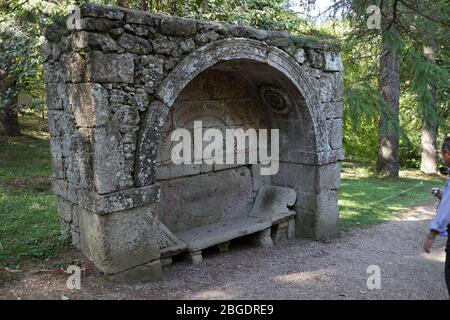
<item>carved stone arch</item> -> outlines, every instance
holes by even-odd
[[[320,113],[313,112],[313,107],[318,105],[318,96],[306,74],[295,59],[282,50],[276,47],[268,45],[261,41],[243,38],[229,38],[223,40],[212,42],[196,50],[183,59],[164,79],[156,92],[156,97],[160,99],[166,106],[171,107],[178,96],[185,86],[200,73],[205,70],[220,62],[226,61],[243,59],[261,62],[268,64],[285,75],[297,88],[306,102],[306,106],[311,114],[317,114],[319,117],[313,118],[315,131],[316,132],[320,126]]]
[[[159,101],[154,103],[149,109],[144,121],[141,125],[141,142],[136,153],[145,159],[137,157],[135,172],[137,186],[143,186],[153,181],[152,160],[144,157],[155,157],[154,144],[148,145],[146,141],[148,135],[159,135],[153,128],[162,128],[161,117],[155,116],[160,114],[164,117],[184,88],[199,74],[219,63],[236,60],[256,61],[271,67],[283,74],[298,91],[300,97],[303,101],[312,124],[312,129],[309,134],[312,140],[309,152],[315,152],[322,149],[323,141],[326,136],[324,129],[326,128],[325,119],[319,108],[318,92],[314,89],[309,77],[295,59],[282,50],[258,40],[242,38],[230,38],[209,43],[192,52],[176,65],[174,69],[166,76],[156,91],[155,96]],[[302,156],[302,162],[306,164],[315,164],[317,159],[313,156]]]
[[[264,112],[271,119],[271,128],[280,128],[280,170],[264,186],[252,190],[253,212],[262,203],[281,204],[283,212],[295,217],[295,231],[289,223],[290,234],[316,239],[337,237],[339,233],[337,198],[340,173],[340,162],[343,158],[342,141],[342,65],[336,45],[290,35],[240,26],[229,26],[114,7],[83,4],[69,17],[67,24],[49,27],[43,52],[44,70],[52,162],[52,183],[61,219],[61,230],[71,237],[72,241],[100,270],[113,279],[152,280],[160,275],[167,248],[184,248],[157,217],[162,194],[155,170],[160,135],[169,112],[176,109],[177,99],[190,91],[189,86],[207,73],[234,75],[249,100],[254,99],[265,108],[253,113]],[[247,233],[265,230],[257,242],[267,245],[271,227],[276,227],[275,240],[287,222],[266,217],[262,226],[250,219],[237,221],[237,236],[242,235],[240,227]],[[258,208],[269,216],[277,210],[270,206]],[[246,175],[253,166],[241,166],[240,170]],[[233,172],[233,168],[220,168],[217,172]],[[283,201],[265,201],[267,197]],[[256,194],[266,198],[257,200]]]

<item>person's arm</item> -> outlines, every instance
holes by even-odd
[[[447,236],[447,227],[450,223],[450,185],[448,180],[442,194],[442,199],[438,207],[436,215],[430,225],[430,231],[424,244],[424,250],[426,253],[430,253],[432,247],[437,235]]]
[[[450,180],[448,180],[442,193],[442,198],[439,205],[437,209],[436,215],[430,225],[430,230],[436,231],[439,235],[443,236],[447,236],[447,227],[450,223]]]

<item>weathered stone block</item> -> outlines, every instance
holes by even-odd
[[[156,16],[149,12],[137,11],[132,10],[134,11],[129,10],[131,11],[127,11],[125,20],[126,22],[127,23],[140,24],[152,26],[157,26],[160,21],[160,17]]]
[[[194,265],[202,264],[203,260],[201,251],[196,251],[194,252],[189,252],[187,255],[188,260]]]
[[[56,62],[50,63],[48,62],[44,64],[44,81],[46,84],[49,83],[64,83],[66,80],[64,76],[62,66],[60,62]]]
[[[60,197],[64,199],[68,199],[67,188],[68,190],[67,184],[65,181],[58,179],[52,179],[52,190],[55,195]]]
[[[101,6],[93,4],[86,3],[79,6],[80,12],[80,17],[82,18],[87,17],[102,18],[114,20],[119,20],[123,19],[125,15],[124,10],[120,10],[116,8],[105,6]]]
[[[180,42],[180,48],[184,53],[192,51],[195,47],[195,42],[190,38],[187,39]]]
[[[48,83],[45,87],[46,106],[50,110],[63,110],[66,106],[67,102],[66,85],[63,83]]]
[[[107,274],[114,274],[158,260],[160,255],[156,240],[157,234],[157,219],[154,214],[155,210],[154,206],[149,206],[132,209],[125,212],[118,212],[106,215],[98,215],[87,210],[80,210],[79,224],[80,234],[80,245],[84,254],[92,260],[101,271]]]
[[[299,194],[295,208],[297,212],[296,221],[296,234],[302,237],[308,237],[318,240],[322,238],[326,238],[329,239],[338,237],[340,229],[339,224],[339,215],[337,201],[337,193],[334,191],[330,191],[314,195],[307,195],[307,198],[301,194]],[[309,203],[305,204],[304,199],[308,199]]]
[[[332,149],[339,149],[342,147],[343,133],[343,124],[342,119],[330,119],[328,121],[330,140],[330,145]]]
[[[294,239],[296,235],[295,218],[296,217],[293,217],[288,219],[288,239]]]
[[[334,77],[331,75],[323,75],[320,80],[320,94],[321,102],[326,103],[331,102],[333,96],[334,84]]]
[[[198,33],[195,38],[198,43],[201,44],[202,44],[217,40],[218,39],[221,37],[218,33],[212,30],[210,30],[202,33]]]
[[[325,64],[325,61],[323,53],[317,50],[313,49],[308,49],[307,52],[308,61],[310,65],[311,66],[315,68],[320,69],[324,68]]]
[[[289,239],[288,238],[288,230],[289,224],[287,220],[285,221],[283,221],[273,227],[272,230],[271,236],[274,243]]]
[[[42,50],[42,55],[43,61],[44,63],[51,59],[52,61],[53,59],[52,53],[53,51],[53,43],[46,40],[43,45]]]
[[[319,166],[317,168],[317,172],[318,178],[316,190],[317,193],[330,190],[338,190],[340,183],[341,166],[341,162],[336,162],[330,164]]]
[[[59,197],[56,197],[57,203],[57,209],[60,216],[63,220],[69,223],[72,222],[72,211],[74,204],[66,200]]]
[[[272,183],[279,186],[283,186],[291,188],[299,192],[309,192],[314,193],[316,189],[316,166],[312,165],[297,164],[291,163],[280,162],[279,173],[273,176],[272,177]],[[300,185],[299,181],[303,181]]]
[[[136,186],[143,186],[152,184],[154,182],[155,174],[156,156],[161,130],[164,124],[164,122],[169,110],[164,104],[158,101],[156,101],[151,104],[146,112],[143,120],[143,124],[138,135],[138,140],[137,151],[140,156],[136,160],[134,176]],[[144,155],[151,155],[149,157]]]
[[[50,135],[53,137],[70,136],[74,133],[75,127],[75,122],[72,114],[64,111],[54,110],[49,110],[48,115],[48,123]]]
[[[182,18],[174,17],[169,18],[163,18],[161,21],[161,33],[166,35],[175,36],[188,36],[194,34],[196,31],[196,23],[194,20],[190,20]]]
[[[286,48],[286,52],[292,56],[299,64],[303,64],[305,62],[306,58],[306,54],[304,49],[303,48],[299,48],[296,46],[289,46]]]
[[[110,114],[107,90],[99,84],[93,83],[82,83],[78,84],[68,84],[68,95],[69,93],[68,109],[74,114],[76,126],[86,128],[102,126],[106,125],[110,120],[111,116]]]
[[[268,38],[269,36],[269,32],[265,30],[257,29],[251,27],[239,25],[234,25],[230,27],[228,31],[235,37],[246,37],[255,39],[260,40],[264,40]]]
[[[78,130],[71,136],[70,147],[71,153],[64,158],[64,162],[66,169],[66,179],[67,181],[76,185],[81,188],[91,188],[92,186],[93,177],[91,163],[91,157],[90,142],[85,140],[85,137],[82,136]]]
[[[93,138],[93,174],[95,187],[98,193],[103,194],[120,190],[128,181],[124,181],[124,151],[121,136],[117,131],[110,127],[102,127],[94,129]]]
[[[155,37],[152,41],[153,49],[154,47],[154,52],[158,54],[167,55],[179,56],[181,54],[177,51],[179,51],[179,47],[178,44],[168,39],[167,37],[163,36],[157,36],[159,37]]]
[[[125,271],[114,274],[106,274],[107,279],[113,282],[120,283],[128,283],[126,284],[135,283],[159,280],[161,276],[162,261],[156,260],[149,263],[139,266],[133,268]]]
[[[318,153],[318,157],[317,164],[320,165],[326,164],[333,163],[344,160],[345,156],[345,153],[343,149],[339,149],[335,150],[332,150]]]
[[[138,36],[134,36],[128,33],[122,33],[119,38],[118,41],[118,45],[125,49],[128,52],[139,54],[147,54],[151,52],[152,52],[152,45],[146,40]]]
[[[162,79],[164,74],[164,60],[156,56],[151,55],[149,56],[143,56],[137,59],[136,73],[136,81],[144,83],[149,90],[149,92],[154,92],[157,86]]]
[[[269,248],[273,247],[273,241],[271,237],[271,230],[269,227],[268,229],[261,231],[254,235],[251,242],[253,243],[253,245],[265,248]]]
[[[86,54],[86,62],[87,66],[86,75],[86,81],[91,82],[127,83],[132,83],[134,80],[134,56],[128,53],[118,54],[109,54],[98,51],[94,51]]]
[[[63,64],[63,71],[65,79],[69,82],[75,83],[84,81],[85,77],[86,69],[86,62],[83,56],[77,52],[72,52],[67,54],[63,54],[61,59]]]
[[[342,72],[338,72],[333,74],[334,76],[334,82],[333,97],[333,101],[342,102],[343,100],[343,74]]]
[[[124,24],[123,21],[97,18],[86,17],[81,19],[80,20],[78,25],[74,25],[77,30],[96,31],[102,32],[109,31],[112,29],[121,27]]]
[[[71,42],[75,49],[79,49],[81,50],[85,49],[92,50],[101,50],[105,52],[115,52],[119,50],[119,49],[116,43],[109,35],[100,33],[88,32],[84,31],[80,31],[74,34]]]
[[[78,194],[82,189],[80,189],[78,185],[71,183],[68,182],[67,185],[67,200],[74,203],[79,203],[79,199]]]
[[[72,245],[81,250],[80,241],[80,232],[78,228],[76,228],[72,225],[70,230],[70,234],[72,242]]]
[[[65,179],[65,171],[63,155],[62,150],[62,143],[59,141],[62,139],[54,137],[50,139],[50,151],[51,155],[52,173],[52,178],[59,179]]]
[[[343,71],[343,65],[341,61],[339,53],[333,52],[325,52],[324,55],[325,63],[324,70],[329,71]]]
[[[261,169],[262,165],[260,164],[255,164],[251,165],[251,170],[253,186],[253,191],[258,191],[265,185],[271,185],[271,176],[269,175],[261,175]]]
[[[343,110],[342,101],[336,102],[332,101],[334,102],[322,103],[322,109],[325,116],[327,120],[330,119],[342,118],[343,116]]]
[[[315,212],[313,212],[299,208],[296,208],[297,216],[296,214],[295,220],[296,232],[296,236],[304,238],[311,238],[317,240],[316,235],[317,216]]]
[[[159,185],[145,186],[147,187],[129,189],[101,196],[100,196],[96,202],[97,206],[94,209],[97,214],[105,214],[114,212],[121,211],[133,208],[145,206],[151,204],[158,203],[161,197],[161,189]]]
[[[283,162],[287,162],[300,164],[304,164],[315,165],[319,164],[318,156],[317,152],[298,151],[292,150],[288,150],[288,157],[284,156],[281,160]]]
[[[216,223],[240,216],[244,216],[249,213],[253,205],[253,191],[250,170],[246,167],[240,167],[216,172],[161,181],[162,189],[162,198],[160,219],[168,228],[174,232],[178,232],[190,229],[195,226],[207,225],[212,223]]]
[[[333,239],[338,238],[340,234],[339,211],[337,203],[331,203],[326,210],[320,212],[317,222],[315,233],[315,239]]]

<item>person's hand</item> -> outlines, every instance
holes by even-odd
[[[438,188],[433,188],[432,190],[432,194],[437,198],[440,200],[442,199],[442,189]]]
[[[435,240],[436,239],[433,239],[427,238],[424,244],[423,248],[425,252],[429,254],[430,253]]]

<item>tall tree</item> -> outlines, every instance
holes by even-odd
[[[423,120],[424,145],[435,145],[433,137],[438,126],[446,127],[437,114],[444,114],[442,106],[448,103],[448,42],[450,10],[447,0],[337,0],[324,11],[334,18],[339,16],[350,23],[347,34],[342,38],[344,52],[348,62],[345,66],[346,86],[344,90],[346,117],[353,121],[361,121],[361,115],[365,113],[371,122],[374,108],[378,113],[378,120],[379,141],[377,157],[377,171],[398,178],[400,160],[399,155],[400,134],[403,144],[409,140],[399,126],[399,103],[400,89],[409,96],[415,96],[416,117]],[[427,59],[421,48],[428,39],[438,39],[435,48],[437,59],[433,60]],[[381,14],[381,30],[370,28],[368,18],[379,14]],[[378,56],[378,69],[364,68],[364,61],[373,61],[373,55]],[[377,75],[379,95],[382,97],[383,103],[374,95],[372,76]],[[373,108],[363,107],[364,103],[370,104]],[[373,50],[374,43],[378,45],[378,50]],[[353,43],[357,43],[348,50],[348,46]],[[356,72],[353,64],[358,64]],[[366,51],[361,54],[361,47]],[[304,4],[312,1],[304,0]]]
[[[11,98],[8,104],[1,108],[0,109],[0,135],[15,136],[20,135],[20,129],[18,121],[18,116],[16,111],[15,113],[14,107],[17,103],[17,96]],[[6,71],[1,69],[0,70],[0,92],[6,92],[7,89],[5,80],[6,78]]]
[[[380,114],[379,127],[379,147],[376,165],[378,173],[383,173],[395,178],[399,178],[399,109],[400,87],[400,46],[401,40],[398,28],[395,22],[397,11],[397,1],[383,1],[380,9],[382,16],[381,20],[382,36],[382,49],[380,58],[379,81],[379,90],[385,101],[390,108],[388,112]]]
[[[421,135],[421,145],[422,149],[420,170],[424,173],[429,174],[433,174],[437,172],[437,137],[438,125],[436,117],[432,116],[433,117],[423,117]],[[430,44],[423,44],[423,52],[426,58],[433,63],[435,63],[435,56],[436,46],[434,42]],[[436,89],[434,85],[429,83],[427,88],[430,92],[429,108],[433,114],[436,114]]]
[[[416,97],[417,114],[421,121],[421,159],[420,168],[424,173],[432,174],[437,172],[437,148],[438,127],[445,131],[448,127],[445,121],[445,114],[441,112],[448,98],[449,80],[448,55],[449,43],[447,35],[450,31],[450,9],[448,2],[437,0],[432,2],[430,1],[400,0],[405,7],[406,13],[410,18],[409,39],[410,43],[405,60],[404,68],[408,77],[404,79],[410,86]]]

